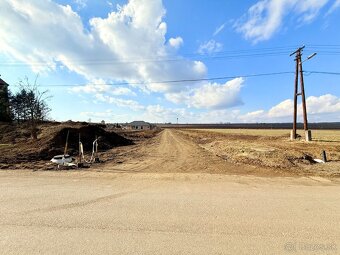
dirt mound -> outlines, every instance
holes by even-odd
[[[67,135],[69,131],[68,148],[68,154],[74,154],[78,151],[79,135],[85,152],[91,152],[93,148],[93,143],[96,138],[98,138],[99,150],[103,151],[108,150],[114,147],[119,146],[131,145],[133,143],[131,141],[113,132],[107,132],[102,128],[98,126],[94,125],[89,125],[78,128],[72,128],[66,127],[57,132],[54,136],[49,142],[48,149],[47,147],[45,153],[47,153],[49,157],[57,154],[63,153]]]
[[[49,160],[55,155],[63,153],[67,135],[69,131],[68,148],[68,154],[73,155],[78,154],[79,133],[85,152],[91,152],[93,143],[97,137],[99,145],[98,148],[99,151],[105,151],[118,146],[131,145],[133,142],[113,132],[106,131],[99,125],[92,125],[85,123],[74,122],[72,123],[44,123],[38,126],[38,139],[35,141],[30,138],[29,127],[24,124],[0,125],[0,129],[1,133],[0,138],[0,163],[10,163],[23,162],[37,160]]]
[[[148,130],[116,130],[115,132],[120,135],[130,140],[135,141],[142,141],[146,139],[149,139],[157,135],[162,130],[157,128],[158,129]]]

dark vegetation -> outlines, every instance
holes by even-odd
[[[38,76],[32,84],[27,77],[23,80],[20,80],[18,84],[18,91],[12,94],[9,90],[2,98],[2,100],[8,101],[9,105],[10,112],[8,121],[19,123],[28,123],[27,127],[30,132],[30,136],[35,140],[37,139],[37,125],[42,121],[46,121],[50,110],[46,102],[49,97],[47,89],[46,91],[40,91],[37,82]]]
[[[11,121],[11,115],[9,109],[9,93],[7,85],[0,77],[0,121],[7,122]]]

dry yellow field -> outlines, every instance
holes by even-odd
[[[286,136],[288,140],[290,137],[290,130],[286,129],[194,129],[197,130],[210,132],[214,132],[224,134],[232,134],[262,136],[281,136],[279,137]],[[314,141],[327,142],[339,142],[340,144],[340,130],[312,130],[312,137]],[[302,137],[304,137],[304,131],[302,130],[298,130],[298,134]]]

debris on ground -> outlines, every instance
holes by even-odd
[[[331,174],[336,173],[340,170],[340,131],[326,130],[315,131],[315,139],[311,142],[307,142],[302,139],[298,139],[292,142],[289,138],[289,130],[276,131],[270,130],[262,130],[258,132],[255,130],[199,130],[181,129],[180,133],[196,143],[205,150],[231,163],[248,165],[258,167],[263,167],[282,171],[302,173],[326,171]],[[317,160],[323,150],[327,151],[330,160],[325,164],[318,164]]]

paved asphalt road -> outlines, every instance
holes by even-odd
[[[0,254],[340,254],[340,186],[338,182],[317,178],[264,178],[248,176],[218,175],[201,174],[149,173],[46,172],[14,171],[0,171]]]

